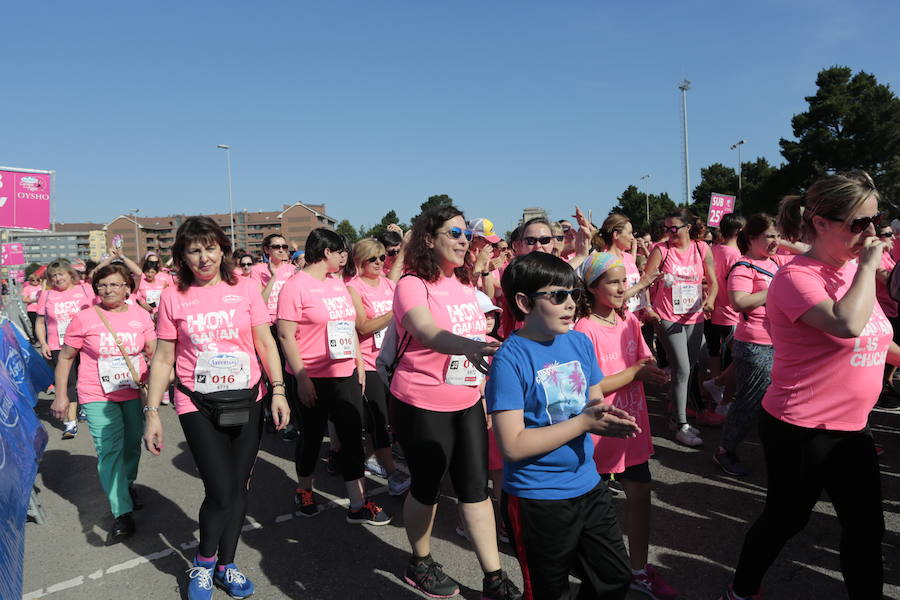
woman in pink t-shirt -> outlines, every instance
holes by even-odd
[[[55,369],[68,325],[76,313],[92,304],[94,300],[94,294],[89,285],[81,283],[80,276],[68,260],[60,259],[49,264],[46,271],[49,287],[41,293],[38,302],[35,330],[42,356],[48,360]],[[68,410],[68,417],[64,422],[64,431],[61,439],[73,439],[77,434],[77,404],[76,373],[74,369],[69,372],[67,383],[68,396],[71,400]]]
[[[188,217],[178,229],[171,253],[179,274],[179,283],[162,291],[157,321],[157,351],[152,361],[144,438],[148,450],[156,456],[161,453],[163,430],[158,411],[174,365],[176,378],[175,408],[206,492],[199,514],[200,543],[189,574],[188,597],[209,597],[214,582],[234,597],[248,597],[255,588],[233,562],[246,511],[251,472],[258,451],[262,429],[262,370],[274,389],[271,408],[277,428],[282,428],[290,418],[278,353],[269,328],[269,315],[255,282],[233,275],[230,241],[220,226],[207,217]],[[248,419],[244,425],[222,426],[214,422],[210,411],[197,409],[214,394],[227,391],[256,401],[250,406]]]
[[[891,323],[894,330],[894,343],[900,343],[900,317],[898,317],[898,302],[892,298],[888,289],[888,284],[896,263],[892,255],[892,251],[895,245],[895,234],[890,225],[883,224],[878,227],[877,237],[885,244],[886,248],[882,255],[882,261],[876,276],[876,297],[885,315]],[[900,397],[893,384],[893,377],[897,369],[890,364],[886,364],[883,379],[883,389],[876,407],[885,410],[895,410],[900,409]]]
[[[268,258],[268,262],[252,265],[250,272],[250,277],[259,283],[263,299],[266,301],[270,316],[271,322],[274,328],[280,292],[287,280],[296,272],[296,268],[289,262],[290,247],[284,237],[279,234],[275,233],[264,237],[261,248]],[[246,259],[241,259],[242,265]]]
[[[645,268],[645,277],[659,272],[663,275],[656,285],[651,305],[659,317],[657,332],[672,368],[670,400],[674,403],[675,411],[670,424],[676,431],[676,441],[688,446],[698,446],[703,443],[698,430],[687,423],[687,397],[691,370],[699,363],[703,342],[703,321],[713,310],[718,287],[713,260],[707,244],[696,239],[705,228],[696,216],[685,208],[671,213],[664,219],[668,239],[654,247]],[[721,417],[708,409],[698,417],[702,422],[721,423]],[[703,290],[704,277],[708,284],[705,298]]]
[[[745,476],[748,472],[737,456],[737,448],[756,421],[762,399],[770,383],[773,355],[773,346],[767,329],[766,310],[767,291],[773,277],[780,267],[791,260],[793,256],[777,254],[780,238],[773,216],[761,213],[750,217],[740,236],[739,243],[743,255],[722,276],[721,284],[728,292],[731,304],[740,316],[734,333],[733,351],[736,379],[735,395],[724,424],[719,446],[712,458],[728,475]]]
[[[36,342],[35,326],[37,315],[37,305],[39,296],[43,289],[43,281],[42,277],[33,272],[28,278],[22,289],[21,298],[25,304],[31,327],[30,334],[32,341]]]
[[[875,299],[875,276],[884,246],[874,234],[881,217],[878,208],[879,195],[870,176],[862,170],[821,177],[801,196],[789,196],[782,201],[779,213],[780,230],[791,240],[800,236],[812,246],[806,254],[797,257],[778,271],[767,291],[766,310],[774,351],[772,382],[763,398],[759,430],[766,461],[768,486],[765,508],[746,535],[728,599],[757,595],[766,571],[789,539],[803,530],[823,490],[827,491],[841,526],[840,563],[849,598],[881,598],[883,585],[882,541],[884,528],[880,473],[874,444],[866,422],[879,394],[884,363],[900,364],[900,348],[892,342],[892,328]]]
[[[649,460],[653,453],[649,418],[643,383],[664,384],[668,379],[667,373],[658,368],[642,335],[640,323],[634,313],[625,309],[629,285],[626,266],[617,255],[609,252],[592,254],[583,265],[582,274],[588,293],[587,302],[583,304],[574,329],[587,335],[594,347],[597,360],[604,377],[601,383],[604,402],[621,409],[633,416],[640,430],[634,437],[626,438],[592,436],[595,444],[594,458],[598,472],[607,480],[612,473],[622,484],[626,493],[625,525],[624,530],[628,532],[629,552],[632,574],[632,587],[661,600],[676,600],[680,595],[648,561],[651,497],[651,476]]]
[[[395,283],[385,276],[383,266],[386,256],[385,247],[372,237],[358,241],[353,247],[352,256],[357,275],[349,280],[346,285],[354,304],[356,315],[356,328],[366,373],[364,404],[366,408],[365,420],[368,444],[367,454],[373,451],[378,461],[387,474],[390,495],[402,495],[409,488],[409,479],[404,472],[397,469],[392,456],[388,401],[388,390],[377,372],[375,362],[380,351],[386,330],[393,317],[392,307]]]
[[[416,219],[404,260],[409,274],[398,281],[393,306],[398,342],[398,361],[389,387],[395,399],[393,425],[408,464],[412,482],[404,507],[404,523],[413,552],[405,571],[405,581],[430,596],[449,597],[459,592],[459,588],[431,557],[431,532],[442,480],[448,471],[458,498],[464,528],[485,573],[484,590],[493,589],[507,581],[501,574],[493,507],[488,495],[487,428],[479,387],[487,368],[486,357],[494,353],[499,345],[485,341],[486,321],[475,295],[470,272],[464,265],[472,235],[461,212],[451,205],[425,212]]]
[[[160,260],[158,256],[154,254],[150,254],[145,258],[141,267],[142,274],[140,280],[140,284],[136,294],[136,299],[139,305],[149,312],[155,317],[157,313],[161,297],[163,290],[172,284],[171,278],[160,272]]]
[[[70,322],[56,366],[56,396],[50,412],[59,419],[65,418],[70,404],[65,384],[78,359],[78,402],[84,410],[97,453],[97,468],[101,484],[109,502],[114,522],[107,539],[107,545],[119,542],[133,535],[135,527],[132,511],[142,508],[134,489],[140,457],[143,422],[139,385],[146,379],[147,361],[156,349],[156,336],[152,321],[145,310],[125,302],[136,286],[128,268],[118,262],[94,269],[92,276],[92,288],[102,302],[76,313]],[[137,382],[118,344],[124,349],[137,377]],[[108,322],[115,336],[103,320]]]
[[[365,454],[362,442],[364,416],[362,395],[366,379],[356,331],[357,315],[350,295],[342,279],[336,275],[346,260],[346,244],[342,237],[330,229],[317,228],[310,233],[305,246],[305,267],[287,281],[281,292],[278,308],[278,333],[285,356],[290,398],[295,401],[304,431],[295,451],[295,466],[298,479],[294,500],[300,514],[311,517],[319,513],[319,507],[313,496],[313,477],[329,419],[333,422],[341,444],[337,459],[350,502],[346,518],[348,523],[376,525],[387,525],[391,519],[381,507],[366,496],[364,473]]]

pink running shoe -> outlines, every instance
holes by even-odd
[[[650,565],[645,566],[645,573],[641,575],[632,575],[632,580],[630,586],[631,589],[645,594],[655,600],[677,600],[680,596],[679,592],[666,582],[662,575]]]
[[[731,585],[729,585],[725,593],[720,596],[719,600],[737,600],[741,598],[744,600],[762,600],[763,597],[761,592],[755,595],[745,597],[740,597],[736,595],[733,590]]]

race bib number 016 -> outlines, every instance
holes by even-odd
[[[250,360],[249,355],[241,351],[225,352],[212,352],[206,351],[199,354],[194,373],[194,391],[201,393],[211,393],[220,391],[246,389],[250,389]]]
[[[329,353],[331,359],[336,360],[351,358],[356,357],[356,348],[354,332],[355,327],[353,323],[348,321],[329,321],[327,325],[327,330]]]

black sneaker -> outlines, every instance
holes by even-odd
[[[107,546],[118,543],[134,535],[136,529],[133,514],[129,512],[115,518],[112,529],[109,533],[106,542]]]
[[[503,571],[499,576],[483,577],[483,583],[482,600],[519,600],[523,597],[522,593],[512,581],[508,578]]]
[[[748,476],[749,472],[739,459],[736,454],[732,453],[720,448],[715,451],[713,457],[714,462],[727,474],[740,477]]]
[[[451,578],[444,573],[441,564],[434,561],[430,556],[418,559],[414,557],[410,558],[404,574],[404,580],[414,588],[433,598],[450,598],[460,593],[459,585]]]
[[[624,492],[624,487],[617,479],[609,478],[606,482],[608,488],[613,496],[616,496]]]
[[[892,386],[886,386],[881,393],[877,402],[875,408],[886,411],[900,411],[900,394],[897,393]]]
[[[319,511],[319,508],[313,497],[313,493],[311,489],[296,489],[294,496],[294,501],[297,508],[297,512],[301,515],[307,517],[311,517],[317,515]]]
[[[348,508],[346,522],[354,524],[366,524],[376,526],[388,525],[391,521],[391,517],[384,512],[383,508],[370,500],[367,500],[360,508],[354,511]]]

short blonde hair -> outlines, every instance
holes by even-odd
[[[386,253],[384,245],[380,242],[373,238],[367,238],[357,241],[353,246],[352,255],[353,263],[356,268],[357,273],[362,272],[363,262],[374,256],[379,256]]]
[[[48,282],[49,282],[52,276],[52,272],[56,270],[61,270],[67,272],[71,278],[73,285],[81,281],[81,277],[68,260],[60,258],[48,264],[45,272],[45,276]]]

